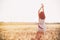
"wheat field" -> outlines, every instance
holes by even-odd
[[[7,23],[2,22],[0,23],[0,40],[33,40],[32,38],[35,38],[36,34],[38,30],[38,27],[37,27],[38,26],[37,23],[30,23],[28,22],[26,23],[26,22],[13,22],[13,23],[12,22],[7,22]],[[45,31],[45,34],[44,37],[42,35],[41,40],[60,40],[60,23],[46,23],[46,31]],[[34,39],[35,40],[35,39]],[[37,39],[36,40],[37,40]]]

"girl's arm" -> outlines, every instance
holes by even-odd
[[[41,3],[41,7],[38,11],[39,20],[40,19],[45,19],[44,9],[44,5],[42,4]]]

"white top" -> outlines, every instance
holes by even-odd
[[[45,31],[46,29],[45,24],[45,20],[43,19],[39,19],[38,30],[39,31]]]

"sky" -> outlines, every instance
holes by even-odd
[[[60,0],[0,0],[0,22],[38,22],[38,11],[41,6],[41,3],[45,4],[44,5],[44,10],[46,17],[45,22],[54,22],[52,23],[56,22],[60,22]]]

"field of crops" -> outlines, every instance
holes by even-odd
[[[37,23],[0,23],[0,40],[33,40],[32,38],[34,38],[34,40],[37,40],[36,38],[35,38],[38,30]],[[46,23],[46,31],[44,37],[42,35],[41,40],[60,40],[60,23]]]

